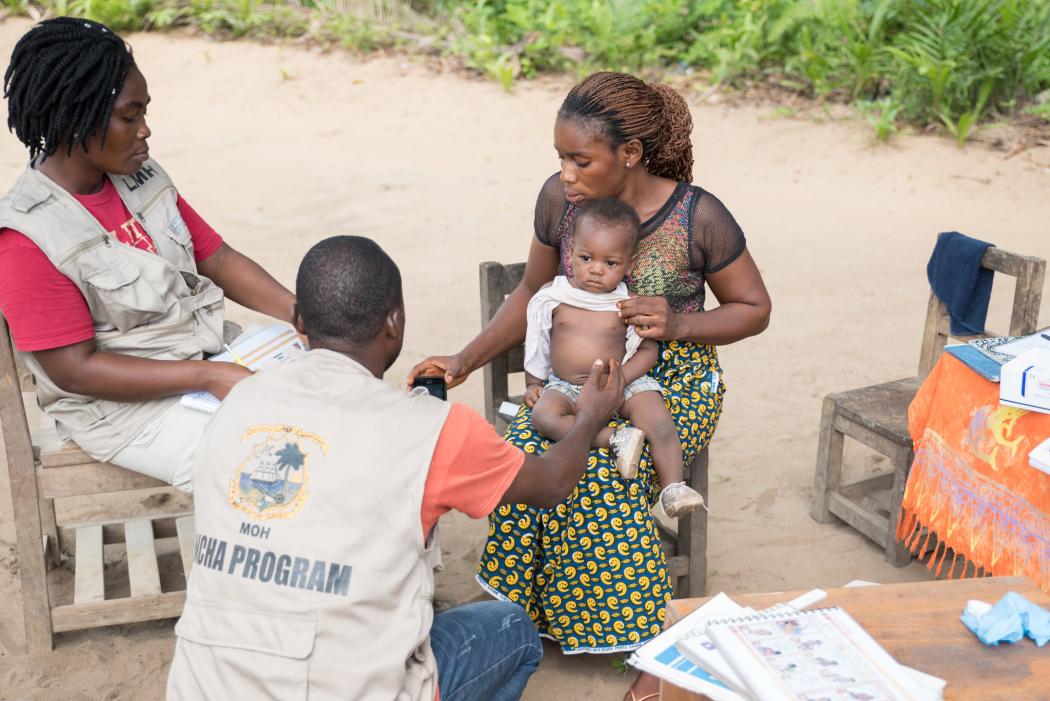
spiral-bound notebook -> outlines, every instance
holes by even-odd
[[[1034,348],[1050,348],[1050,326],[1038,330],[1031,334],[1016,336],[995,337],[972,339],[967,343],[989,358],[1001,365]]]
[[[825,608],[801,612],[770,613],[710,621],[707,627],[707,636],[753,697],[761,701],[923,701],[940,698],[938,693],[918,682],[898,663],[842,608]]]

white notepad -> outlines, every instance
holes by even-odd
[[[291,360],[305,352],[306,348],[296,331],[290,326],[280,323],[274,323],[254,330],[250,329],[236,339],[230,346],[239,359],[251,370],[257,371],[273,365]],[[207,392],[200,391],[186,394],[181,397],[181,404],[189,408],[214,414],[221,405],[221,400]],[[228,350],[208,358],[211,361],[238,362]]]
[[[757,701],[802,701],[808,699],[826,699],[830,701],[850,701],[861,698],[871,701],[926,701],[939,698],[938,692],[921,683],[891,656],[842,608],[825,608],[809,611],[765,614],[709,621],[706,635],[736,676]]]
[[[750,697],[739,693],[722,680],[717,678],[708,671],[696,665],[683,655],[676,644],[685,636],[701,634],[706,625],[706,620],[711,617],[721,618],[753,613],[753,609],[741,607],[721,592],[677,623],[642,646],[633,653],[627,662],[632,666],[655,675],[685,689],[703,694],[713,701],[750,701]]]

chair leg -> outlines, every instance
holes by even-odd
[[[53,645],[53,634],[51,624],[51,611],[48,588],[46,559],[42,550],[41,536],[45,531],[41,522],[41,500],[38,498],[31,452],[27,449],[21,457],[8,445],[8,468],[10,472],[14,523],[17,536],[17,548],[21,586],[22,608],[26,648],[30,654],[49,652]],[[23,459],[19,460],[12,459],[13,455]]]
[[[57,523],[53,499],[40,499],[40,515],[42,531],[47,540],[47,545],[45,556],[48,571],[53,569],[61,564],[61,546],[58,539]]]
[[[704,509],[699,509],[679,518],[678,545],[678,552],[688,557],[687,574],[679,579],[676,596],[683,596],[692,598],[705,596],[707,589],[707,560],[708,514]],[[706,503],[709,497],[708,478],[709,456],[707,447],[694,458],[689,468],[688,482],[690,486],[704,497]]]
[[[821,421],[814,484],[811,505],[811,518],[820,523],[829,523],[834,521],[835,517],[828,509],[829,494],[838,490],[841,486],[844,440],[844,435],[834,428],[834,419],[838,408],[833,396],[827,396],[824,400]]]
[[[888,530],[885,547],[885,560],[896,567],[903,567],[911,561],[911,553],[897,539],[896,534],[903,495],[914,456],[913,449],[901,447],[894,457],[894,478],[890,500],[888,518]]]

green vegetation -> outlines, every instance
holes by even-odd
[[[486,73],[506,86],[544,72],[567,71],[580,74],[604,68],[654,75],[696,72],[721,85],[769,84],[817,99],[857,104],[881,140],[889,139],[902,124],[939,127],[963,143],[979,121],[1025,116],[1050,122],[1046,96],[1050,86],[1050,1],[1040,0],[477,0],[468,3],[451,0],[302,0],[287,3],[258,0],[50,0],[40,4],[48,13],[87,16],[122,30],[194,26],[209,34],[277,39],[300,38],[362,51],[385,49],[438,51],[459,58],[466,66]],[[28,12],[29,0],[2,0],[10,10]]]
[[[939,124],[962,143],[980,118],[1012,116],[1050,86],[1050,3],[1045,0],[697,0],[687,3],[665,0],[590,2],[583,0],[482,0],[446,8],[466,29],[456,38],[455,49],[475,65],[498,75],[514,59],[525,77],[547,70],[587,71],[599,67],[636,71],[659,69],[699,69],[708,71],[713,81],[733,85],[762,80],[819,99],[860,102],[881,140],[896,132],[898,120],[922,126]],[[579,49],[582,60],[561,48],[565,45]],[[1047,109],[1028,110],[1028,114],[1046,115]]]

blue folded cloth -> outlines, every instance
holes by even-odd
[[[986,645],[994,646],[1002,642],[1012,643],[1021,639],[1023,635],[1027,635],[1041,648],[1050,638],[1050,612],[1029,601],[1023,596],[1014,592],[1008,592],[989,610],[982,615],[977,615],[968,605],[960,620]]]
[[[981,267],[981,259],[986,249],[993,245],[956,232],[945,232],[938,235],[934,250],[927,267],[928,279],[933,293],[947,305],[951,322],[951,334],[956,335],[983,334],[984,330],[994,273]]]

